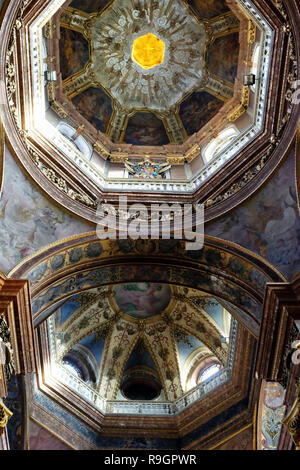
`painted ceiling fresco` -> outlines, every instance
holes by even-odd
[[[155,145],[165,145],[169,143],[169,139],[162,121],[155,116],[154,114],[150,113],[142,113],[141,112],[134,114],[129,120],[127,125],[126,132],[124,138],[124,142],[135,145],[146,145],[150,146]]]
[[[90,13],[99,12],[106,6],[110,3],[111,3],[111,0],[74,0],[70,3],[70,7],[78,9],[87,13]]]
[[[210,19],[219,15],[221,15],[230,11],[227,5],[226,0],[186,0],[186,3],[193,8],[193,9],[200,18],[206,19]]]
[[[199,130],[216,115],[224,103],[234,95],[226,83],[233,83],[236,75],[239,52],[239,33],[232,34],[233,30],[239,30],[239,22],[223,1],[199,2],[191,2],[195,12],[192,15],[181,0],[175,0],[172,4],[167,0],[160,3],[146,0],[143,5],[129,0],[114,1],[114,8],[101,9],[106,2],[72,2],[61,17],[62,31],[60,42],[61,60],[61,70],[64,81],[64,92],[72,101],[79,113],[100,131],[107,134],[113,142],[122,141],[129,144],[141,146],[149,145],[160,146],[172,143],[181,144],[191,135]],[[143,37],[156,37],[164,47],[163,59],[154,67],[146,69],[133,59],[133,46]],[[108,122],[111,116],[112,104],[104,92],[97,94],[97,88],[109,90],[117,110],[109,127]],[[203,21],[213,18],[212,22],[209,33]],[[179,104],[190,92],[192,93],[180,107],[181,122],[178,114]],[[165,123],[149,111],[163,114]],[[85,11],[84,15],[71,9],[72,7]],[[91,10],[98,13],[90,18]],[[89,55],[87,41],[83,36],[88,39],[90,51]],[[134,15],[130,12],[134,6]],[[199,17],[196,21],[195,11]],[[214,98],[217,93],[220,99]],[[164,126],[168,128],[168,136]]]
[[[139,366],[147,367],[159,375],[163,388],[162,399],[173,403],[186,393],[187,364],[203,347],[226,368],[230,355],[230,346],[236,346],[228,328],[230,314],[224,315],[226,309],[246,327],[239,326],[239,330],[250,330],[252,338],[259,335],[262,301],[267,281],[282,279],[280,273],[267,264],[266,258],[290,278],[299,264],[299,242],[298,204],[294,178],[294,159],[288,159],[272,180],[251,199],[236,210],[208,226],[208,232],[216,237],[213,246],[208,244],[199,252],[185,252],[180,241],[98,241],[91,232],[73,243],[65,237],[95,229],[54,206],[37,191],[16,165],[11,156],[6,156],[5,181],[0,207],[0,262],[6,272],[28,255],[32,254],[26,276],[31,281],[34,322],[44,307],[52,308],[55,301],[62,303],[47,322],[55,344],[57,362],[61,364],[64,359],[82,372],[80,378],[107,400],[117,400],[125,373]],[[74,413],[68,413],[61,405],[38,390],[36,377],[32,376],[32,405],[46,410],[65,422],[70,431],[82,435],[85,446],[89,440],[94,448],[101,446],[120,448],[176,448],[189,445],[203,433],[209,433],[222,423],[247,409],[248,396],[242,397],[244,402],[237,402],[204,425],[190,431],[182,440],[108,437],[87,427]],[[74,90],[73,104],[83,117],[102,133],[108,133],[113,115],[113,101],[100,85],[89,86],[85,91]],[[180,106],[180,118],[189,136],[201,129],[220,109],[225,103],[202,89],[188,96]],[[238,33],[215,38],[208,49],[207,62],[209,72],[233,84],[237,72],[238,46]],[[136,145],[163,145],[169,142],[162,122],[152,114],[140,111],[128,120],[124,141]],[[90,59],[86,39],[75,29],[62,28],[61,43],[61,72],[64,79],[82,71]],[[271,384],[264,397],[266,408],[263,443],[268,449],[276,446],[279,425],[284,413],[271,414],[269,408],[275,410],[282,405],[282,393]],[[32,420],[30,426],[31,448],[61,450],[69,447]],[[212,19],[221,14],[230,12],[224,0],[195,1],[186,1],[202,19]],[[21,396],[17,397],[17,387],[12,382],[9,397],[14,415],[11,425],[16,442],[20,437]],[[229,442],[223,442],[222,448],[251,448],[252,429],[248,428]],[[109,3],[99,0],[74,0],[69,6],[89,12],[100,11]],[[142,96],[149,83],[142,76],[135,97],[145,103],[148,98]],[[111,71],[124,78],[124,64],[110,62]],[[170,82],[175,89],[185,85],[184,78],[174,73]],[[142,265],[135,264],[135,257],[148,255],[150,261]],[[142,21],[149,14],[144,0],[144,9],[136,8]],[[221,237],[249,248],[253,253],[218,239]],[[246,370],[251,375],[251,360],[255,355],[254,346]],[[172,261],[159,264],[158,256],[170,257]],[[34,252],[51,243],[50,247],[38,253],[36,262]],[[198,58],[192,48],[189,57],[195,63]],[[108,35],[106,44],[119,45]],[[63,239],[65,243],[58,247],[52,243]],[[124,263],[110,264],[113,257]],[[143,2],[131,1],[136,7]],[[159,96],[154,84],[152,92]],[[256,257],[254,252],[258,253],[265,259]],[[120,21],[118,29],[125,27]],[[241,351],[242,340],[238,345]]]
[[[239,55],[239,33],[238,32],[225,36],[217,37],[214,42],[209,46],[207,53],[207,62],[208,70],[215,75],[219,76],[223,79],[233,83],[237,74],[238,61]]]
[[[199,294],[195,297],[193,291],[177,288],[175,291],[168,285],[138,283],[119,285],[112,288],[91,289],[69,299],[54,315],[56,354],[56,361],[67,361],[68,368],[73,363],[75,375],[78,375],[78,368],[83,368],[81,376],[86,378],[97,390],[102,397],[109,399],[116,398],[124,371],[143,366],[157,372],[163,385],[165,398],[171,401],[181,396],[186,386],[184,382],[186,374],[183,369],[187,358],[201,346],[206,348],[209,353],[225,366],[227,362],[228,344],[221,341],[221,336],[228,337],[230,331],[222,324],[224,316],[230,317],[216,300]],[[91,370],[88,375],[85,370]],[[206,307],[210,308],[211,315]]]
[[[84,38],[82,34],[76,31],[70,29],[64,28],[60,28],[60,64],[62,76],[63,80],[64,79],[78,72],[83,69],[89,60],[89,46],[88,41]]]
[[[110,97],[105,93],[103,89],[99,88],[89,88],[72,99],[73,103],[78,111],[98,130],[105,133],[109,123],[112,113],[112,103]]]
[[[203,91],[194,91],[188,98],[184,100],[180,107],[180,117],[188,135],[192,135],[200,129],[217,114],[224,104],[224,102],[215,97],[208,93]]]
[[[169,286],[165,285],[141,283],[135,284],[126,284],[117,286],[114,288],[115,296],[115,300],[119,308],[125,313],[136,318],[148,318],[160,314],[169,304],[171,296],[171,291]]]

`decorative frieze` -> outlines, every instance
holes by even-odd
[[[97,201],[92,199],[84,193],[78,193],[68,186],[66,180],[56,174],[54,170],[50,168],[45,166],[40,160],[40,158],[37,153],[30,149],[36,165],[41,171],[44,176],[55,185],[58,189],[67,194],[70,198],[79,202],[89,207],[96,209],[98,205]]]

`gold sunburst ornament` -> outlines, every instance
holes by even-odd
[[[132,51],[132,59],[138,64],[145,69],[150,69],[163,63],[164,59],[165,49],[165,43],[152,33],[149,33],[134,40]]]

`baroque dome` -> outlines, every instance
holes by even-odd
[[[127,411],[135,415],[135,403],[127,402],[138,396],[140,401],[153,400],[159,404],[147,409],[155,414],[170,414],[170,404],[175,413],[183,409],[185,394],[191,403],[214,388],[228,381],[231,377],[237,332],[237,323],[228,312],[216,299],[208,297],[190,289],[147,283],[118,285],[114,287],[93,289],[70,297],[48,318],[49,349],[51,357],[50,374],[72,388],[84,398],[90,400],[90,393],[94,396],[93,400],[102,412],[110,410],[115,413]],[[205,361],[205,365],[218,363],[221,369],[209,381],[209,390],[205,381],[199,386],[194,378],[195,372]],[[41,354],[48,355],[44,349]]]
[[[294,48],[291,31],[266,21],[264,17],[265,1],[260,8],[247,0],[212,0],[205,5],[195,0],[130,2],[125,0],[91,2],[51,0],[44,8],[36,9],[22,22],[16,21],[6,48],[7,82],[6,122],[7,134],[22,163],[33,178],[51,197],[74,213],[92,222],[97,221],[97,209],[103,200],[115,204],[120,191],[135,201],[143,201],[146,193],[155,201],[204,203],[207,218],[212,219],[233,207],[260,186],[280,162],[286,134],[295,126],[289,81],[277,82],[268,87],[273,59],[278,66],[284,38],[291,59],[285,63],[287,77],[292,81]],[[162,46],[159,64],[144,69],[134,58],[134,45],[149,36]],[[30,74],[21,76],[16,61],[17,56],[31,64]],[[275,130],[271,104],[277,100],[282,102]],[[19,55],[17,36],[29,46]],[[246,84],[249,75],[256,78],[250,86]],[[281,42],[273,40],[280,29]],[[32,92],[20,95],[27,86]]]

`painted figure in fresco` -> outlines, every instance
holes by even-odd
[[[183,102],[180,108],[180,116],[184,126],[188,134],[191,135],[196,132],[200,130],[208,121],[214,117],[223,105],[224,104],[220,100],[206,92],[194,92]]]
[[[70,7],[78,9],[87,13],[92,13],[101,11],[109,2],[110,4],[110,0],[73,0],[70,5]]]
[[[207,60],[208,68],[211,73],[220,77],[229,82],[234,83],[237,73],[239,53],[239,33],[234,33],[229,35],[217,38],[212,45],[208,48]]]
[[[148,318],[161,313],[167,306],[170,300],[170,288],[168,285],[164,285],[144,283],[135,283],[131,284],[120,285],[115,287],[115,300],[121,310],[129,315],[139,319]]]
[[[88,43],[84,37],[79,33],[75,31],[65,28],[61,28],[60,53],[60,62],[62,73],[63,80],[64,79],[82,70],[89,59],[89,48]]]
[[[98,130],[104,133],[106,131],[112,112],[111,100],[105,93],[103,90],[96,88],[89,88],[83,92],[73,99],[73,103],[81,114]]]
[[[154,114],[150,113],[137,113],[129,119],[124,139],[124,142],[135,145],[147,145],[152,146],[161,145],[165,145],[169,143],[169,139],[168,138],[162,121],[155,116]]]

